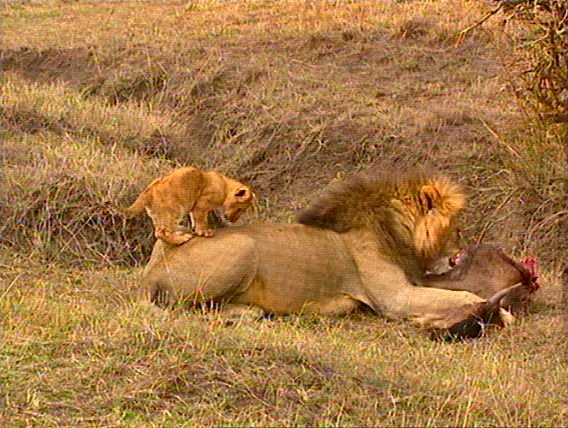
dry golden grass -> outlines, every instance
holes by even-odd
[[[473,240],[482,232],[487,240],[498,241],[508,248],[538,252],[549,261],[559,260],[556,253],[533,236],[558,236],[566,215],[559,202],[563,183],[563,137],[560,127],[524,132],[537,126],[526,122],[515,96],[507,89],[513,77],[501,66],[505,39],[495,22],[469,34],[461,44],[455,45],[455,34],[481,17],[487,8],[481,2],[416,2],[374,1],[370,2],[263,2],[119,3],[53,3],[30,5],[8,2],[4,12],[4,66],[8,70],[5,97],[7,126],[28,134],[47,129],[70,139],[94,138],[106,147],[118,146],[143,155],[168,159],[174,164],[196,163],[204,167],[216,167],[251,183],[259,193],[262,218],[291,219],[290,208],[303,207],[314,191],[313,182],[325,184],[338,174],[375,165],[381,160],[394,160],[404,164],[430,163],[449,171],[465,183],[472,195],[466,231]],[[553,160],[533,165],[535,146]],[[117,261],[124,260],[121,243],[119,253],[109,256]],[[99,241],[98,235],[85,234],[86,241]],[[567,249],[562,241],[553,247]],[[9,242],[19,242],[17,237],[9,236]],[[520,133],[514,129],[524,122]]]
[[[127,298],[137,285],[138,273],[128,270],[73,270],[42,266],[22,258],[4,257],[1,281],[5,281],[0,301],[2,353],[0,379],[3,385],[2,416],[9,425],[59,426],[63,425],[132,426],[296,425],[435,426],[560,426],[566,422],[565,400],[563,315],[556,278],[547,277],[534,314],[505,331],[492,331],[483,339],[463,343],[443,344],[430,341],[423,333],[402,323],[386,322],[368,314],[339,319],[290,317],[257,322],[245,321],[227,327],[219,316],[177,310],[164,312],[156,308],[134,305]]]
[[[559,273],[566,258],[565,158],[563,129],[531,117],[510,89],[517,77],[502,64],[526,48],[516,42],[522,29],[495,19],[467,34],[460,45],[454,36],[483,16],[489,6],[480,1],[370,1],[210,2],[29,2],[8,0],[3,3],[3,76],[0,169],[0,423],[7,426],[84,426],[343,425],[388,426],[560,426],[568,424],[564,374],[567,369],[564,320]],[[341,319],[291,317],[225,326],[218,315],[179,310],[167,312],[130,303],[129,296],[138,284],[139,270],[131,268],[144,262],[154,238],[148,218],[125,223],[110,206],[129,203],[152,178],[174,166],[193,162],[204,168],[216,167],[252,185],[260,198],[257,210],[244,220],[287,221],[332,179],[365,168],[379,167],[384,160],[406,165],[429,163],[460,180],[470,192],[470,204],[465,216],[465,235],[470,241],[481,236],[515,254],[534,255],[542,261],[543,285],[533,312],[510,329],[492,331],[482,340],[453,344],[434,343],[416,328],[365,315]]]

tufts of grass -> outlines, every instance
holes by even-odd
[[[85,94],[59,83],[45,84],[37,84],[31,83],[13,74],[5,74],[2,96],[5,125],[15,130],[29,134],[35,134],[42,131],[49,131],[57,134],[64,138],[95,138],[111,149],[115,146],[123,147],[138,153],[162,157],[171,156],[170,150],[174,144],[167,139],[181,140],[183,131],[169,118],[152,110],[150,105],[137,102],[123,102],[118,105],[111,105],[104,100],[85,96]],[[185,153],[175,153],[179,159],[192,158],[189,146]]]
[[[341,319],[293,316],[260,321],[243,320],[229,326],[215,313],[190,313],[180,309],[164,311],[151,306],[133,304],[127,297],[137,286],[137,273],[130,270],[104,269],[70,271],[5,254],[2,259],[0,311],[11,315],[0,318],[0,338],[4,344],[0,361],[0,381],[3,386],[3,422],[11,425],[28,424],[51,426],[88,424],[124,426],[141,425],[311,425],[332,425],[493,426],[562,425],[566,421],[563,374],[567,363],[562,352],[562,308],[556,298],[559,287],[547,276],[537,312],[505,331],[490,331],[488,337],[477,341],[449,344],[432,342],[413,327],[363,314]]]
[[[152,241],[150,224],[143,219],[126,223],[112,206],[129,204],[146,183],[165,169],[165,163],[155,159],[143,159],[116,147],[107,149],[96,139],[78,139],[68,136],[64,137],[52,132],[28,135],[5,135],[2,159],[3,174],[0,195],[2,219],[0,223],[1,244],[31,252],[48,260],[94,262],[133,262],[142,258],[142,254],[147,252]]]
[[[505,68],[499,51],[524,56],[526,45],[505,50],[499,21],[490,20],[456,43],[456,35],[482,18],[490,6],[478,1],[444,1],[150,2],[32,2],[10,0],[3,3],[3,108],[0,159],[0,420],[7,426],[213,426],[217,425],[396,426],[566,426],[564,311],[557,272],[566,255],[562,128],[526,116],[510,88],[518,77]],[[253,322],[242,320],[228,326],[219,314],[179,310],[164,311],[129,301],[139,281],[139,272],[123,265],[139,265],[148,256],[153,239],[148,218],[124,222],[112,206],[129,204],[150,180],[174,166],[190,163],[217,168],[252,185],[259,197],[258,209],[247,220],[287,221],[330,181],[361,169],[380,168],[384,161],[407,165],[429,163],[458,179],[467,188],[470,202],[464,217],[466,238],[493,242],[519,254],[536,256],[543,261],[543,284],[531,313],[509,329],[489,331],[485,339],[455,344],[434,343],[413,327],[362,314],[340,319],[289,317]],[[508,23],[508,30],[524,31]]]

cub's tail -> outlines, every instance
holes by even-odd
[[[144,212],[146,204],[146,196],[145,192],[142,192],[133,203],[133,204],[128,207],[124,208],[119,208],[120,213],[126,218],[129,219],[134,217],[138,215],[143,212]]]
[[[152,196],[150,190],[160,179],[158,178],[151,182],[140,194],[133,203],[129,207],[125,208],[120,207],[118,210],[125,218],[129,219],[134,217],[145,211],[147,205]]]

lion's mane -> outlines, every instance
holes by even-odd
[[[342,233],[358,228],[372,230],[376,236],[380,246],[387,255],[396,255],[397,262],[416,264],[423,268],[439,254],[453,228],[453,219],[465,205],[465,196],[460,186],[445,176],[419,169],[408,171],[390,169],[378,172],[359,173],[328,187],[320,197],[298,215],[298,222],[307,225],[329,229]]]

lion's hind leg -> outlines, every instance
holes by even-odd
[[[343,295],[316,302],[309,302],[304,309],[309,313],[315,313],[324,315],[335,316],[348,314],[357,310],[362,306],[362,302],[348,295]]]
[[[143,281],[142,286],[138,289],[136,291],[134,295],[136,302],[143,304],[152,304],[162,308],[172,307],[178,301],[177,297],[170,286],[162,284],[156,281]]]
[[[144,271],[144,283],[163,289],[170,288],[175,295],[177,303],[188,307],[199,306],[207,308],[208,304],[214,308],[219,305],[234,304],[262,306],[250,294],[254,288],[253,280],[257,273],[258,261],[254,240],[242,235],[221,235],[214,239],[193,239],[187,245],[174,247],[164,245],[159,240],[155,247],[151,261],[152,267]],[[163,251],[163,256],[153,257]]]
[[[149,209],[148,213],[152,219],[155,229],[155,237],[171,245],[180,245],[190,240],[193,236],[190,230],[181,225],[182,221],[185,216],[184,210],[178,208],[177,212],[171,212],[162,208],[160,209],[155,209],[151,212]]]
[[[169,226],[160,225],[155,228],[155,237],[169,244],[174,245],[180,245],[185,243],[190,240],[194,235],[181,226],[177,226],[173,228]]]

